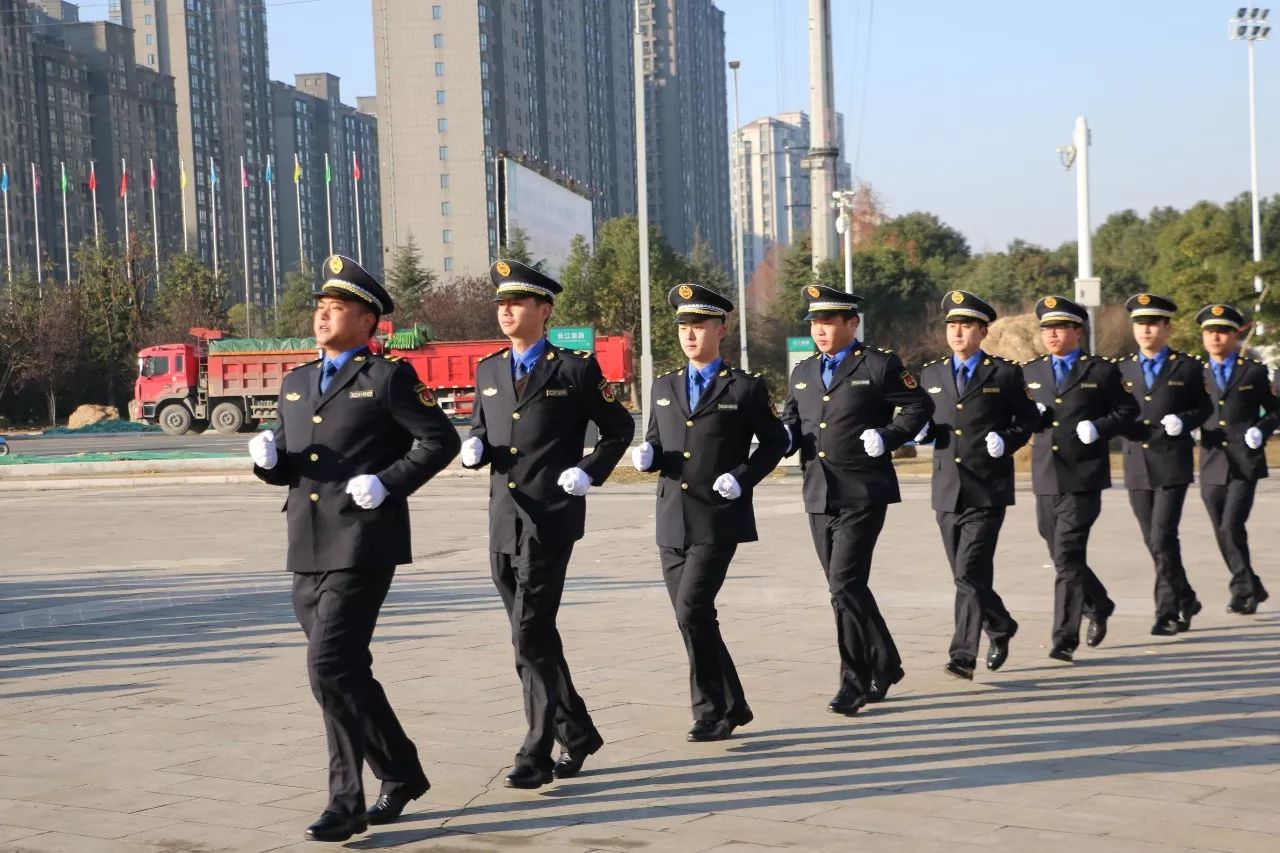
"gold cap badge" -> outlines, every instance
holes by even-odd
[[[953,291],[950,298],[952,302],[958,305],[963,303],[964,297],[962,293],[958,291]]]
[[[1217,316],[1221,316],[1224,314],[1224,310],[1223,306],[1219,305],[1214,305],[1211,309],[1212,315]]]
[[[334,255],[329,259],[328,264],[331,273],[336,275],[341,273],[343,269],[343,259],[339,256]]]
[[[1044,299],[1043,303],[1046,308],[1052,309],[1056,307],[1057,301],[1055,297],[1049,296]]]
[[[821,291],[815,286],[811,286],[807,288],[807,294],[812,298],[816,298],[821,295]]]
[[[678,295],[684,299],[690,299],[693,295],[693,291],[691,287],[687,285],[681,285],[678,289]]]
[[[1150,295],[1144,293],[1137,296],[1137,300],[1138,304],[1145,306],[1151,303],[1151,299]]]
[[[499,275],[506,276],[510,274],[511,270],[510,266],[504,261],[498,261],[495,265],[495,269]]]

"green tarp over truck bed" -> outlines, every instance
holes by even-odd
[[[313,337],[306,338],[261,338],[225,339],[209,341],[209,353],[316,351],[317,345]]]

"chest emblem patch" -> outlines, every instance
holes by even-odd
[[[496,396],[498,392],[496,388],[491,387],[483,389],[482,394],[487,397]]]
[[[286,395],[286,400],[291,401],[298,401],[301,397],[300,393],[296,392],[291,392]]]
[[[655,401],[660,406],[669,406],[671,402],[670,399],[663,398]]]
[[[369,399],[374,398],[375,394],[374,389],[369,389],[367,390],[353,391],[349,392],[349,399]]]

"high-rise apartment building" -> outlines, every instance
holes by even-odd
[[[641,0],[639,14],[644,47],[644,71],[646,78],[646,127],[650,220],[659,225],[666,240],[679,251],[689,252],[699,240],[709,245],[726,269],[731,268],[733,246],[730,219],[730,199],[724,15],[711,0]]]
[[[296,75],[294,86],[274,80],[271,85],[273,109],[277,222],[280,234],[280,269],[297,270],[301,263],[314,270],[330,250],[359,259],[374,276],[381,278],[384,270],[377,118],[340,102],[339,78],[328,73]],[[330,166],[331,180],[325,180],[326,155]],[[357,165],[360,175],[358,194],[355,177]]]
[[[174,78],[177,104],[178,146],[188,179],[184,197],[191,250],[207,263],[217,262],[237,285],[243,300],[244,253],[241,242],[247,233],[249,298],[259,302],[268,301],[271,285],[269,221],[264,173],[273,146],[265,6],[255,0],[113,0],[112,19],[134,30],[135,55],[140,64]],[[249,179],[244,188],[240,172],[240,157],[244,158]],[[213,229],[216,203],[217,230]]]
[[[744,235],[743,248],[744,269],[748,280],[773,247],[788,247],[798,234],[809,230],[811,210],[809,171],[805,164],[810,144],[809,117],[802,111],[761,118],[748,123],[741,129],[741,158],[738,152],[737,133],[728,137],[732,163],[732,208],[742,218]],[[837,186],[842,189],[851,187],[851,171],[848,162],[842,159],[837,164]],[[843,115],[836,114],[836,145],[844,151]],[[832,199],[822,199],[817,203],[830,204]]]
[[[596,221],[635,211],[634,122],[630,0],[519,0],[452,0],[438,3],[372,0],[385,246],[389,254],[413,237],[428,265],[439,273],[484,273],[499,247],[495,156],[510,155],[558,182],[590,197]]]

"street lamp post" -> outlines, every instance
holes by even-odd
[[[646,127],[644,48],[644,32],[641,20],[641,0],[636,0],[634,6],[635,24],[633,36],[635,107],[637,208],[639,255],[641,331],[641,430],[647,430],[651,411],[650,393],[653,381],[653,362],[651,324],[648,213]]]
[[[734,96],[735,156],[737,167],[735,182],[737,202],[735,209],[735,264],[737,280],[737,297],[739,314],[740,348],[739,362],[742,370],[749,370],[748,349],[748,322],[745,289],[744,245],[745,237],[744,213],[746,204],[745,169],[742,126],[740,119],[738,72],[741,64],[739,60],[732,60],[727,64],[733,73]]]
[[[1255,62],[1255,42],[1267,40],[1271,28],[1266,22],[1270,9],[1240,7],[1235,18],[1229,20],[1229,39],[1246,41],[1248,53],[1248,85],[1250,140],[1251,196],[1253,256],[1255,263],[1262,260],[1259,202],[1257,141]],[[1254,293],[1263,292],[1262,277],[1254,275]]]

